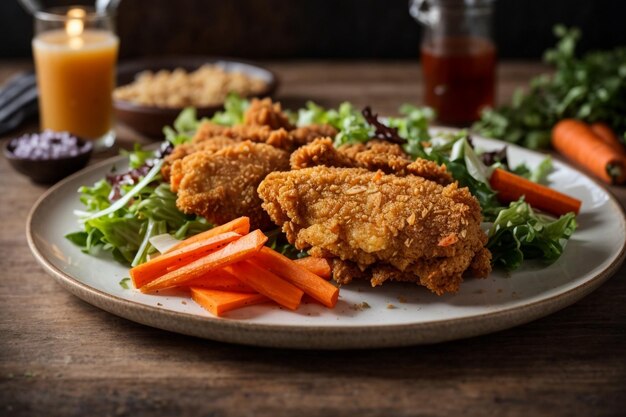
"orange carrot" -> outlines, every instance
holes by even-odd
[[[274,273],[263,268],[249,260],[233,264],[225,269],[234,274],[237,278],[257,291],[281,305],[291,310],[297,309],[300,304],[303,294],[302,290],[282,279]]]
[[[328,280],[331,276],[332,269],[329,261],[325,258],[320,258],[309,256],[304,258],[299,259],[295,259],[294,262],[318,276]]]
[[[224,313],[235,309],[268,301],[268,298],[260,294],[240,293],[229,291],[223,291],[211,289],[191,287],[191,295],[192,299],[204,308],[216,316],[220,316]]]
[[[207,239],[226,232],[234,232],[243,235],[248,234],[250,230],[250,222],[249,218],[244,216],[245,217],[240,217],[222,225],[217,226],[213,228],[190,237],[182,241],[166,251],[165,253],[173,251],[185,246]]]
[[[601,139],[607,144],[611,146],[615,151],[621,154],[626,158],[626,149],[619,139],[615,133],[607,124],[601,122],[597,122],[590,125],[591,130]]]
[[[591,173],[609,184],[622,184],[626,179],[626,157],[605,142],[593,132],[588,125],[580,121],[572,119],[565,119],[556,124],[552,131],[552,147],[569,159],[577,163]]]
[[[302,261],[301,266],[315,274],[320,275],[316,273],[318,272],[326,274],[328,275],[321,278],[330,279],[330,264],[323,258],[314,258],[316,259],[320,259],[321,262],[310,262],[306,264]],[[163,273],[172,271],[180,267],[179,265],[176,265],[167,267],[165,272]],[[296,262],[301,261],[306,258],[295,260],[293,261]]]
[[[240,238],[242,236],[237,233],[231,232],[226,232],[201,241],[198,241],[173,251],[168,252],[130,269],[130,276],[136,289],[144,285],[171,270],[177,269],[184,265],[194,261],[215,251],[220,247]]]
[[[501,169],[495,169],[492,174],[489,181],[492,188],[498,192],[497,196],[500,201],[505,202],[517,201],[521,196],[525,196],[525,201],[534,207],[556,215],[561,215],[571,212],[578,214],[581,206],[581,201],[550,188],[533,182],[524,178]]]
[[[326,306],[331,308],[335,306],[338,299],[339,289],[325,280],[304,268],[285,256],[267,247],[263,247],[254,257],[254,261],[258,261],[261,265],[293,284]]]
[[[213,271],[206,275],[195,279],[184,284],[185,286],[194,287],[206,288],[218,290],[227,291],[246,293],[258,293],[253,288],[246,284],[245,284],[229,271],[228,272],[225,268]]]
[[[204,276],[210,272],[231,264],[251,257],[261,249],[267,240],[267,237],[259,230],[255,230],[222,248],[175,270],[171,271],[140,288],[141,292],[150,292],[176,286],[180,286],[185,283],[197,278]]]

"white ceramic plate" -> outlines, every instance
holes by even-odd
[[[128,276],[128,269],[110,259],[86,255],[64,238],[65,234],[80,228],[72,210],[81,208],[76,190],[82,185],[90,185],[104,176],[113,165],[123,169],[127,163],[126,158],[116,157],[83,170],[53,187],[35,204],[28,221],[27,232],[30,248],[39,262],[63,287],[89,303],[112,313],[140,323],[180,333],[229,342],[263,346],[301,348],[368,348],[433,343],[483,334],[509,328],[542,317],[574,303],[598,287],[619,267],[625,256],[626,227],[622,210],[613,197],[587,176],[564,164],[555,161],[555,170],[549,177],[552,186],[583,201],[582,211],[578,217],[579,227],[569,242],[563,256],[549,267],[529,262],[511,275],[496,269],[488,279],[468,279],[457,294],[439,297],[414,284],[386,283],[383,287],[372,288],[366,283],[343,286],[337,307],[333,311],[314,304],[302,305],[297,312],[289,312],[268,304],[249,307],[229,313],[226,318],[215,318],[183,295],[148,295],[122,288],[119,281]],[[513,166],[524,161],[531,166],[538,164],[544,156],[515,146],[509,146],[509,159]],[[499,149],[504,143],[474,137],[475,144],[485,149]],[[361,308],[365,301],[370,308]]]

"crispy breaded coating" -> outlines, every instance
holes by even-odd
[[[256,188],[268,173],[289,169],[288,153],[268,145],[246,141],[214,151],[199,151],[173,162],[171,170],[171,185],[178,195],[176,206],[185,213],[201,215],[214,224],[222,224],[241,216],[249,216],[252,227],[264,229],[273,226],[268,214],[263,211]]]
[[[405,159],[410,159],[401,147],[397,144],[382,140],[374,139],[365,143],[349,144],[343,145],[339,147],[340,151],[351,158],[356,159],[361,154],[368,152],[375,155],[385,155],[390,157],[392,156]]]
[[[191,142],[201,142],[217,136],[222,136],[241,141],[248,140],[259,143],[266,143],[275,147],[291,151],[314,140],[319,137],[334,136],[338,133],[332,126],[315,124],[296,128],[290,123],[286,114],[282,112],[280,103],[274,103],[268,98],[263,100],[253,99],[244,116],[244,124],[225,126],[210,122],[201,122]]]
[[[199,127],[192,141],[198,143],[208,140],[216,136],[221,136],[230,138],[237,141],[242,141],[247,140],[258,143],[265,143],[278,148],[289,150],[293,148],[293,141],[289,134],[285,129],[281,128],[273,130],[268,126],[259,126],[237,125],[230,127],[220,125],[209,122],[204,122]]]
[[[399,145],[379,140],[371,140],[364,144],[350,144],[339,147],[338,152],[348,156],[356,162],[356,166],[365,168],[371,171],[381,170],[386,173],[395,173],[399,175],[407,175],[403,172],[411,162],[411,158],[405,153]]]
[[[281,103],[273,103],[269,97],[264,99],[253,99],[244,116],[244,124],[251,126],[267,126],[274,130],[282,128],[293,131],[294,127],[289,121],[287,115],[282,112]]]
[[[388,174],[395,174],[399,176],[416,175],[436,182],[443,185],[453,182],[452,176],[447,171],[445,165],[439,165],[432,161],[419,158],[413,162],[400,146],[385,141],[373,140],[364,144],[344,145],[336,149],[330,138],[319,138],[293,152],[290,159],[291,168],[295,170],[310,167],[321,165],[332,167],[348,167],[364,168],[371,171],[380,170]]]
[[[338,134],[337,130],[333,126],[324,124],[313,124],[310,125],[299,127],[289,132],[296,147],[299,147],[307,144],[318,138],[328,137],[333,138]]]
[[[211,152],[215,152],[225,147],[237,143],[236,140],[223,136],[214,136],[212,137],[200,142],[193,141],[188,143],[181,144],[174,147],[171,153],[164,158],[164,163],[161,170],[162,175],[165,181],[169,181],[170,176],[171,166],[175,161],[183,158],[186,156],[198,151]]]
[[[320,165],[330,167],[354,167],[358,165],[356,161],[347,155],[339,152],[334,147],[331,138],[319,138],[309,144],[298,149],[291,154],[290,159],[290,163],[291,169],[296,170]]]
[[[275,223],[281,226],[289,241],[299,249],[308,249],[312,256],[333,257],[352,262],[376,286],[389,279],[413,281],[425,286],[437,294],[456,291],[466,270],[471,267],[484,276],[491,270],[484,267],[484,259],[489,259],[489,253],[484,247],[487,237],[480,227],[481,213],[479,204],[466,188],[458,188],[457,182],[444,186],[417,176],[410,175],[402,177],[356,168],[334,168],[320,166],[270,174],[259,185],[258,192],[263,201],[263,206]],[[348,282],[339,268],[335,274],[341,282]]]

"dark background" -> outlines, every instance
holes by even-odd
[[[408,0],[123,0],[118,11],[117,27],[121,40],[121,58],[169,54],[194,54],[230,56],[258,59],[314,58],[365,58],[404,59],[417,57],[421,29],[408,13]],[[539,59],[544,50],[554,43],[551,27],[556,23],[578,26],[584,31],[580,51],[626,45],[626,0],[497,0],[495,6],[494,34],[501,59]],[[30,56],[30,41],[32,37],[32,19],[15,0],[0,0],[0,58],[21,58]],[[47,5],[86,3],[79,1],[43,1]]]

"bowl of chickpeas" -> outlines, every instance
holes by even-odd
[[[144,59],[122,63],[118,66],[117,79],[117,87],[113,93],[113,103],[116,119],[137,132],[150,137],[162,137],[163,126],[172,124],[180,112],[187,107],[196,107],[198,117],[209,117],[222,108],[228,94],[235,93],[242,97],[260,97],[271,96],[276,90],[278,83],[276,76],[272,71],[249,62],[200,57],[168,57],[161,58]]]

